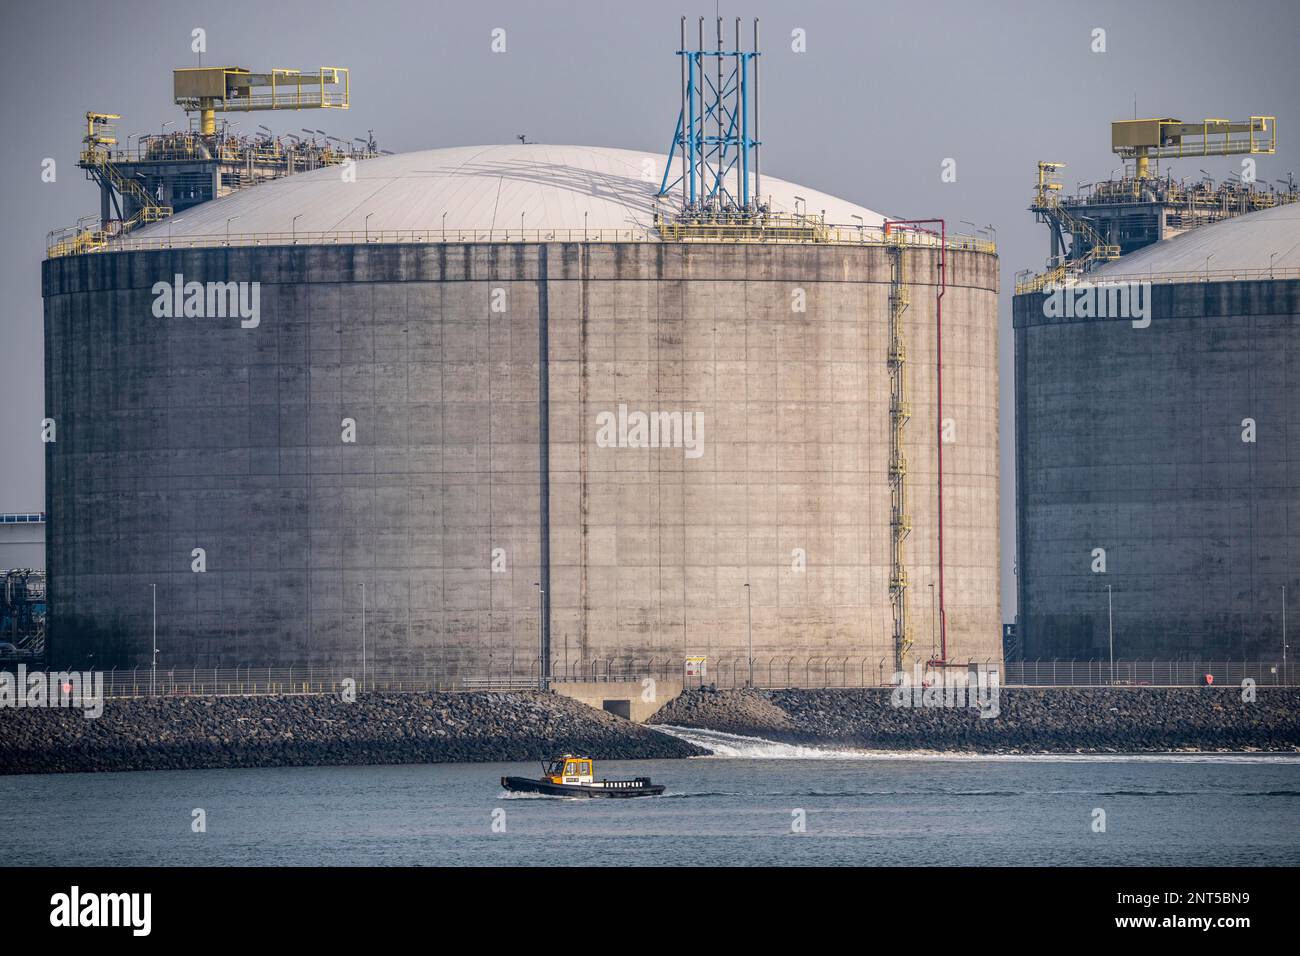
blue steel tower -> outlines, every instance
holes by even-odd
[[[761,201],[761,174],[759,162],[759,20],[753,22],[753,50],[741,50],[741,19],[736,18],[734,48],[724,49],[722,17],[716,20],[716,49],[704,49],[704,17],[699,18],[697,48],[687,49],[685,16],[681,18],[681,48],[676,52],[681,62],[681,105],[658,196],[667,196],[680,186],[682,209],[681,218],[683,222],[754,217],[767,211]],[[679,175],[670,181],[675,153],[680,160]]]

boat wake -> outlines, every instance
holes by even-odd
[[[1300,753],[1239,753],[1186,752],[1168,753],[982,753],[913,749],[904,751],[825,747],[805,744],[794,744],[712,730],[671,725],[653,725],[654,729],[710,750],[714,758],[771,760],[913,760],[1083,762],[1240,763],[1300,763]]]
[[[518,792],[502,789],[497,799],[518,800],[557,800],[566,798],[561,796],[531,792]]]
[[[872,759],[879,756],[878,752],[850,749],[834,749],[773,741],[757,737],[746,736],[710,730],[669,725],[654,725],[654,729],[710,750],[714,757],[756,759]]]

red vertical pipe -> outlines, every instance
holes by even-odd
[[[943,372],[942,349],[942,301],[946,288],[946,223],[941,218],[940,273],[940,289],[937,296],[936,321],[937,425],[937,473],[939,606],[940,622],[941,650],[939,663],[947,663],[945,594],[944,589],[944,552],[943,525],[944,519],[943,496],[943,439],[942,392]]]

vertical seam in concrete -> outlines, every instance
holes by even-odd
[[[652,460],[656,466],[655,481],[653,489],[656,526],[656,570],[654,594],[654,624],[649,637],[653,653],[657,655],[664,639],[664,607],[663,602],[664,568],[663,486],[664,472],[662,456],[653,456]],[[659,283],[654,284],[654,317],[652,321],[647,315],[648,333],[654,336],[653,354],[655,395],[663,395],[663,376],[660,355],[661,317],[659,293]],[[683,418],[686,413],[683,407]]]
[[[752,645],[752,574],[753,558],[751,552],[753,529],[751,506],[753,495],[753,450],[749,443],[752,433],[754,408],[751,402],[750,383],[752,370],[750,347],[750,334],[753,317],[749,310],[748,295],[748,283],[743,283],[740,297],[743,317],[742,363],[745,369],[744,379],[745,477],[745,557],[746,643],[747,651]],[[716,290],[719,279],[716,251],[712,279],[715,284],[711,289]],[[714,304],[714,316],[715,330],[717,325],[717,307],[719,296],[715,293],[712,297]],[[733,660],[733,684],[735,678]],[[776,530],[779,537],[779,522]]]
[[[311,479],[312,459],[311,451],[312,443],[311,417],[312,401],[312,366],[313,322],[311,288],[295,293],[295,299],[301,294],[304,340],[305,401],[304,414],[304,458],[305,552],[306,571],[305,598],[306,621],[305,652],[309,662],[313,657],[314,646],[312,581],[315,567],[312,546],[312,512],[313,508]],[[302,274],[306,274],[305,255]],[[280,354],[277,348],[277,361]]]
[[[579,302],[579,414],[577,439],[579,458],[578,476],[580,501],[578,626],[579,660],[586,660],[588,649],[588,585],[589,523],[588,445],[585,437],[588,409],[588,348],[589,304],[586,247],[585,243],[577,245],[577,271]]]
[[[47,605],[46,652],[48,660],[67,660],[66,655],[59,655],[55,608],[61,605],[56,599],[57,575],[51,572],[51,557],[56,561],[61,549],[55,545],[56,530],[53,520],[55,510],[51,505],[59,464],[56,460],[58,419],[62,409],[52,414],[51,410],[57,407],[53,400],[55,376],[54,350],[49,346],[52,341],[67,341],[60,329],[57,337],[50,331],[61,318],[52,302],[53,296],[63,294],[62,276],[56,280],[53,261],[48,259],[42,263],[42,293],[46,303],[43,313],[43,374],[42,417],[55,418],[55,442],[46,442],[43,447],[44,475],[43,486],[44,502],[42,510],[46,512],[45,530],[46,550],[46,599]]]
[[[1257,529],[1261,496],[1258,481],[1258,444],[1253,442],[1248,450],[1248,466],[1249,500],[1247,518],[1250,547],[1249,576],[1250,602],[1249,613],[1258,620],[1260,600],[1256,580],[1256,570],[1258,566]],[[1251,417],[1258,420],[1257,399],[1257,375],[1258,361],[1252,361],[1249,366],[1248,405]],[[1251,315],[1249,321],[1250,354],[1259,356],[1258,343],[1258,328],[1260,319],[1258,315]],[[1244,626],[1239,623],[1237,629],[1241,645],[1240,649],[1243,661],[1247,654]],[[1226,319],[1228,310],[1225,300],[1223,312]],[[1207,314],[1219,310],[1206,309]]]
[[[486,248],[486,254],[492,256],[489,271],[494,278],[488,284],[489,302],[485,326],[484,352],[486,356],[487,456],[487,497],[489,550],[493,550],[497,542],[494,520],[494,500],[496,488],[495,457],[493,453],[493,435],[492,344],[494,306],[492,302],[496,289],[500,289],[506,294],[505,309],[509,310],[509,296],[516,291],[514,287],[496,286],[495,282],[508,282],[501,278],[502,272],[493,247],[490,243]],[[490,565],[487,575],[487,599],[489,675],[493,668],[493,661],[499,629],[496,613],[494,572]],[[512,592],[516,557],[506,547],[503,551],[503,557],[509,555],[504,572],[510,577]],[[511,643],[511,676],[513,677],[513,647]],[[476,362],[478,358],[477,345],[474,351]],[[505,543],[509,545],[513,543],[509,538]]]
[[[441,607],[437,617],[439,641],[440,677],[448,678],[450,673],[447,643],[448,621],[449,615],[446,605],[446,597],[448,593],[447,576],[446,543],[448,537],[446,515],[447,462],[446,457],[447,433],[447,415],[446,388],[447,374],[446,351],[447,326],[446,319],[446,293],[448,278],[447,244],[444,242],[437,247],[438,266],[437,283],[438,307],[437,349],[439,396],[437,411],[440,443],[436,509],[439,521],[438,526],[440,553],[438,557]]]
[[[1031,630],[1025,586],[1027,550],[1026,546],[1028,509],[1026,505],[1027,481],[1027,448],[1028,422],[1026,416],[1029,384],[1027,373],[1028,365],[1029,331],[1028,327],[1015,329],[1013,304],[1013,322],[1012,337],[1014,380],[1013,406],[1014,410],[1013,433],[1015,446],[1013,452],[1015,484],[1016,547],[1013,563],[1017,601],[1017,612],[1015,616],[1017,653],[1021,660],[1027,658],[1027,639]]]
[[[550,676],[550,609],[552,601],[550,575],[549,392],[548,279],[548,247],[544,244],[538,244],[538,332],[539,354],[538,362],[539,394],[539,483],[540,545],[540,578],[543,595],[539,612],[542,617],[542,641],[539,671],[543,682]]]

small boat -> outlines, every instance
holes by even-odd
[[[594,761],[587,757],[565,754],[543,764],[543,776],[537,779],[522,777],[501,777],[501,784],[508,791],[560,796],[625,798],[663,794],[664,785],[654,785],[649,778],[641,777],[629,779],[594,779]]]

